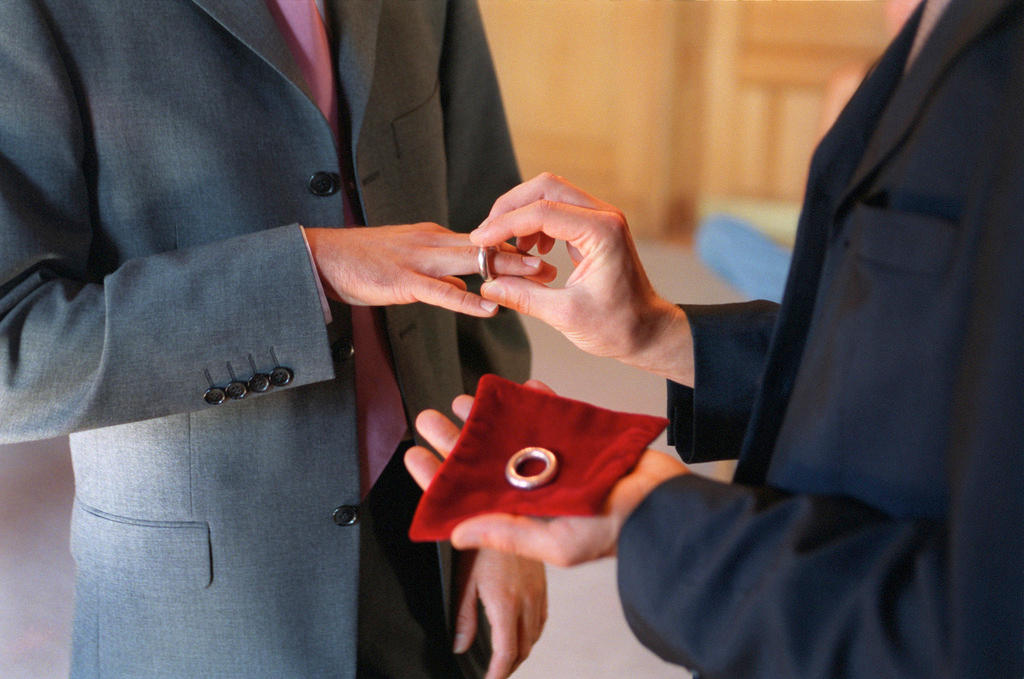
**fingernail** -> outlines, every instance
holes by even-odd
[[[454,635],[453,653],[458,654],[465,653],[468,649],[467,635],[463,633],[458,633]]]
[[[542,263],[542,259],[534,256],[524,257],[522,261],[526,265],[530,267],[535,269],[539,269]]]
[[[481,301],[481,308],[488,313],[492,313],[496,310],[498,305],[492,301],[486,300]]]

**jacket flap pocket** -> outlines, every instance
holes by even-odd
[[[860,204],[851,213],[846,239],[852,251],[863,260],[892,270],[918,274],[936,274],[945,270],[951,260],[956,241],[956,231],[955,223],[939,217]]]
[[[142,587],[149,585],[163,589],[197,589],[209,586],[212,580],[212,572],[209,527],[206,522],[146,521],[113,515],[88,506],[76,499],[72,515],[71,552],[80,568],[100,568],[109,574],[115,573]]]
[[[428,143],[432,143],[439,139],[443,139],[443,117],[440,100],[440,81],[438,81],[428,98],[412,109],[397,117],[392,123],[392,127],[396,148],[396,155],[400,158],[407,156],[420,147]]]

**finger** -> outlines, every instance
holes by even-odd
[[[453,401],[452,406],[453,413],[464,422],[468,419],[475,399],[471,396],[466,394],[458,395]]]
[[[604,202],[589,194],[562,177],[546,172],[538,175],[524,182],[507,192],[496,200],[490,212],[488,219],[495,216],[506,213],[538,200],[547,199],[592,208],[607,206]]]
[[[540,639],[548,618],[548,600],[546,584],[546,574],[545,576],[545,586],[541,596],[532,610],[533,635],[532,637],[533,643]]]
[[[519,625],[519,616],[517,611],[511,603],[506,601],[497,602],[491,601],[486,608],[488,619],[491,625],[491,636],[492,654],[485,679],[504,679],[510,675],[520,658],[520,653],[518,633]]]
[[[421,243],[394,250],[393,255],[401,258],[401,266],[408,270],[436,278],[469,275],[479,272],[479,246],[470,243],[467,234],[453,234],[449,236],[429,235],[436,240],[429,243]],[[492,268],[499,273],[522,276],[535,275],[543,268],[544,262],[537,256],[522,252],[509,243],[495,244],[500,249],[490,255]],[[441,238],[459,238],[453,242],[440,241]]]
[[[558,275],[558,270],[555,266],[545,263],[540,274],[529,276],[523,276],[522,278],[538,283],[545,284],[554,282]]]
[[[425,275],[414,274],[411,278],[413,282],[408,286],[411,288],[409,292],[416,300],[453,311],[477,317],[491,317],[497,312],[497,307],[494,302],[487,300],[440,279]]]
[[[690,473],[690,468],[674,456],[655,449],[647,449],[641,456],[631,474],[645,475],[655,479],[657,484],[670,477],[682,474]]]
[[[430,450],[420,446],[414,446],[408,449],[404,457],[404,461],[406,468],[412,477],[423,490],[427,489],[441,465],[440,461]]]
[[[468,519],[457,525],[451,535],[451,543],[458,548],[493,549],[561,567],[566,567],[615,554],[619,530],[627,512],[620,516],[601,515],[581,517],[558,517],[545,519],[504,514],[488,514]],[[635,503],[627,510],[632,511]]]
[[[571,243],[566,243],[566,248],[571,260],[574,265],[578,265],[584,258],[583,253]]]
[[[480,293],[485,299],[527,315],[532,316],[556,328],[564,326],[568,313],[567,304],[571,304],[570,293],[565,289],[548,287],[527,279],[514,277],[501,277],[481,285]]]
[[[435,410],[424,410],[416,417],[415,426],[417,430],[442,457],[447,457],[454,446],[460,434],[459,428],[441,413]]]
[[[527,249],[520,248],[508,242],[503,242],[495,246],[498,252],[490,255],[489,265],[493,275],[517,275],[541,282],[549,282],[557,276],[557,268],[536,255],[530,255]],[[532,273],[527,269],[536,268]],[[479,267],[479,247],[478,249],[478,269]],[[528,270],[523,273],[524,267]]]
[[[527,659],[536,641],[540,638],[546,620],[547,602],[546,580],[543,564],[533,564],[529,567],[537,568],[541,574],[539,588],[530,594],[521,598],[522,608],[519,618],[519,657],[517,661],[517,666]]]
[[[540,238],[543,234],[539,233],[534,233],[516,239],[516,245],[521,251],[528,252],[538,245]]]
[[[402,247],[437,248],[451,249],[468,246],[467,234],[453,231],[435,223],[427,222],[420,223],[365,227],[352,227],[344,230],[353,234],[366,234],[385,239]]]
[[[543,279],[547,281],[554,280],[557,274],[557,268],[545,262],[538,256],[527,255],[517,252],[508,252],[500,251],[491,255],[491,269],[495,275],[509,275]]]
[[[474,640],[477,630],[477,590],[472,578],[467,578],[461,592],[454,628],[453,653],[460,654],[466,652]]]
[[[530,379],[525,382],[524,386],[542,391],[553,394],[555,394],[555,391],[545,383],[539,380],[535,379]]]
[[[524,604],[524,611],[520,617],[518,633],[519,645],[519,653],[515,665],[517,667],[529,657],[533,647],[540,635],[542,623],[541,624],[532,604]]]
[[[614,209],[595,209],[546,200],[540,200],[486,221],[469,235],[473,243],[480,246],[489,246],[514,238],[526,237],[540,232],[551,238],[569,242],[586,253],[588,243],[597,242],[614,237],[616,233],[627,229],[625,219],[621,213]]]
[[[455,286],[464,291],[468,290],[468,286],[464,279],[455,276],[444,276],[438,279]]]
[[[554,245],[555,240],[543,233],[537,233],[517,238],[516,243],[517,247],[524,252],[528,252],[536,246],[537,252],[542,255],[550,252]]]
[[[453,530],[451,537],[452,544],[458,549],[490,549],[547,562],[555,563],[558,554],[554,553],[551,539],[548,533],[547,522],[531,517],[495,513],[482,515],[468,519],[458,524]]]
[[[545,234],[539,234],[537,247],[539,254],[546,254],[552,250],[555,243],[555,239]]]

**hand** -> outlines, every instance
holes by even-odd
[[[516,236],[519,248],[524,251],[536,246],[541,254],[550,250],[555,238],[566,242],[575,267],[562,289],[548,287],[540,281],[505,276],[482,286],[481,296],[548,323],[584,351],[599,356],[612,357],[685,384],[693,384],[692,342],[685,313],[656,294],[643,268],[623,213],[588,194],[559,177],[544,173],[504,194],[495,204],[488,219],[469,236],[479,246],[495,245]]]
[[[540,562],[487,549],[462,551],[457,554],[456,575],[458,586],[458,607],[455,626],[454,653],[463,653],[469,648],[477,631],[477,599],[482,603],[491,627],[492,656],[485,679],[505,679],[525,660],[542,631],[547,614],[546,579],[544,567]]]
[[[655,450],[646,450],[634,469],[614,486],[600,515],[592,517],[574,517],[538,518],[495,513],[471,518],[457,525],[452,534],[452,544],[460,549],[487,548],[538,560],[559,566],[569,566],[615,554],[618,537],[625,520],[652,490],[665,480],[688,472],[687,467],[673,457]],[[426,410],[417,417],[416,428],[444,458],[451,451],[459,435],[459,428],[438,411]],[[406,467],[420,486],[426,489],[440,466],[440,461],[428,449],[416,446],[407,451],[405,458]],[[467,418],[473,402],[472,396],[461,395],[453,403],[453,412],[463,420]],[[551,390],[539,382],[532,380],[526,383],[530,387]]]
[[[492,316],[496,311],[496,304],[467,291],[466,283],[456,276],[477,273],[477,247],[471,244],[468,237],[432,223],[335,229],[309,228],[304,230],[317,271],[328,297],[353,305],[377,306],[423,302],[475,316]],[[554,280],[555,268],[537,258],[525,255],[506,243],[500,245],[492,260],[492,268],[498,274],[533,277],[537,280]]]
[[[600,515],[592,517],[569,517],[542,518],[501,514],[487,514],[468,519],[454,528],[451,542],[459,549],[488,548],[565,567],[615,555],[622,526],[637,506],[664,480],[688,473],[687,467],[674,458],[657,450],[649,449],[643,453],[634,469],[614,486]]]

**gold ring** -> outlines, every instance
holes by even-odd
[[[546,448],[531,446],[519,450],[509,458],[505,470],[506,479],[512,486],[526,490],[531,490],[547,484],[554,479],[558,469],[558,461],[554,453]],[[530,475],[523,475],[520,471],[521,465],[528,460],[538,460],[544,463],[544,467],[540,472]]]

